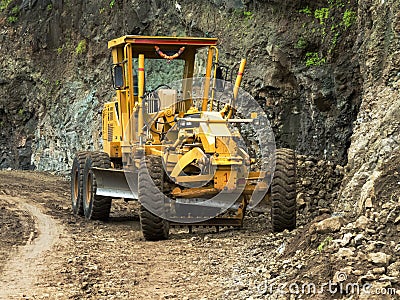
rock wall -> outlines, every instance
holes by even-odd
[[[342,187],[341,194],[336,203],[337,210],[343,211],[358,215],[374,209],[380,211],[385,204],[398,203],[400,198],[400,77],[400,3],[396,1],[359,1],[359,35],[357,41],[360,51],[360,67],[363,78],[363,96],[360,111],[354,124],[354,130],[348,154],[347,172]]]
[[[278,146],[295,148],[299,153],[329,160],[336,164],[346,164],[353,121],[356,117],[361,97],[360,73],[355,42],[357,36],[356,23],[344,25],[342,19],[346,11],[356,11],[358,5],[350,1],[338,6],[332,1],[317,3],[313,1],[206,1],[160,1],[120,0],[112,1],[42,0],[32,1],[12,0],[1,13],[1,48],[3,55],[0,61],[0,168],[26,168],[67,172],[72,162],[72,155],[77,150],[101,148],[99,111],[103,103],[110,100],[114,94],[111,89],[108,66],[110,62],[107,40],[127,34],[216,36],[221,40],[221,61],[231,67],[243,57],[248,57],[248,62],[243,87],[255,97],[268,113],[275,133]],[[323,20],[313,12],[328,9],[328,16]]]

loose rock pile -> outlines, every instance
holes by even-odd
[[[342,178],[344,174],[343,166],[333,164],[331,161],[319,160],[313,157],[309,157],[301,155],[297,155],[297,188],[298,224],[305,224],[315,217],[323,213],[331,212],[333,211],[332,202],[338,195]]]
[[[400,296],[400,269],[399,256],[400,244],[398,240],[400,229],[400,195],[393,188],[399,180],[386,180],[387,190],[393,190],[391,200],[384,197],[371,199],[361,215],[352,218],[347,214],[340,212],[340,207],[335,207],[343,174],[343,168],[330,162],[302,156],[297,156],[298,172],[298,228],[291,232],[271,233],[261,236],[259,240],[248,244],[241,255],[244,259],[239,261],[232,274],[231,288],[227,289],[224,296],[245,299],[293,299],[297,298],[334,299],[394,299]],[[393,174],[398,177],[397,167]],[[377,189],[377,195],[381,195]],[[266,213],[265,218],[269,217]]]
[[[397,238],[400,227],[400,216],[388,221],[378,218],[382,215],[391,214],[399,206],[384,209],[385,213],[376,213],[372,212],[366,216],[362,216],[350,222],[340,215],[336,214],[331,215],[325,214],[318,217],[306,226],[301,226],[294,231],[276,234],[270,233],[263,236],[256,242],[247,245],[246,250],[242,254],[243,260],[239,261],[232,275],[231,288],[226,291],[226,296],[235,296],[240,299],[296,299],[292,296],[303,298],[328,299],[394,299],[400,295],[400,267],[399,256],[400,244]]]

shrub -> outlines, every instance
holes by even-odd
[[[87,47],[86,40],[80,40],[75,50],[75,53],[78,55],[83,53],[86,52]]]
[[[1,0],[0,5],[0,11],[3,11],[8,8],[9,4],[13,1],[11,0]]]
[[[350,27],[353,23],[354,24],[357,19],[357,16],[355,12],[351,10],[347,9],[346,9],[343,15],[343,23],[346,28]]]
[[[10,16],[7,18],[7,22],[12,23],[16,23],[18,20],[19,19],[15,16]]]
[[[312,14],[312,13],[309,7],[308,6],[298,11],[301,13],[303,13],[309,16],[313,15]]]
[[[326,58],[322,57],[319,56],[319,53],[315,52],[307,52],[306,55],[306,65],[307,67],[314,66],[319,66],[323,65],[326,61]]]
[[[300,37],[297,42],[295,46],[296,49],[305,49],[307,46],[307,41],[302,37]]]
[[[319,20],[320,24],[324,24],[326,19],[329,17],[329,8],[322,8],[320,9],[316,9],[314,13],[315,18],[317,18]]]

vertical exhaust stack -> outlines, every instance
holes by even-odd
[[[138,105],[139,109],[138,114],[138,135],[140,140],[139,141],[140,146],[144,145],[143,144],[143,138],[144,118],[144,107],[143,103],[144,99],[143,100],[144,90],[144,84],[145,84],[144,80],[145,76],[144,77],[145,68],[144,70],[145,65],[144,54],[139,54],[138,59],[139,64],[138,67]]]
[[[237,98],[243,75],[246,64],[246,59],[242,59],[240,64],[235,83],[233,94],[233,98],[231,99],[230,108],[229,112],[227,116],[228,119],[232,117],[233,113],[233,107]]]
[[[216,47],[210,46],[208,52],[208,53],[205,78],[204,87],[203,97],[201,109],[203,111],[207,111],[207,107],[209,99],[208,96],[209,91],[210,87],[211,76],[213,63],[214,51],[216,52],[216,60],[218,60],[218,53],[216,49]]]

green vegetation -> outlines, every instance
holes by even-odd
[[[245,17],[245,19],[250,20],[253,18],[253,13],[250,11],[244,11],[243,14]]]
[[[318,52],[307,52],[306,55],[306,65],[307,67],[314,66],[320,66],[326,63],[326,57],[325,59],[322,55],[321,58]]]
[[[0,11],[3,11],[8,8],[9,4],[13,1],[11,0],[1,0],[0,5]]]
[[[344,0],[328,0],[328,3],[330,8],[334,8],[339,9],[344,7],[345,5],[343,1]],[[349,4],[349,1],[348,2]]]
[[[19,117],[20,116],[23,116],[24,113],[24,109],[22,108],[20,108],[18,112]]]
[[[63,47],[58,47],[57,50],[57,54],[60,55],[63,51]]]
[[[322,25],[325,24],[326,19],[328,19],[330,12],[329,8],[323,7],[325,8],[317,9],[316,9],[314,13],[314,17],[320,21],[318,22]]]
[[[309,7],[307,5],[307,7],[300,10],[298,11],[301,13],[303,13],[309,16],[313,15],[312,14],[312,13]]]
[[[343,15],[343,25],[347,28],[354,24],[355,23],[357,19],[357,15],[354,11],[347,9],[346,9]]]
[[[17,15],[18,15],[20,10],[19,7],[20,6],[16,6],[12,8],[11,13],[11,14],[16,16]]]
[[[308,43],[307,42],[303,37],[300,37],[297,42],[295,46],[296,49],[304,49],[306,48]]]
[[[254,13],[251,11],[244,10],[243,8],[236,8],[232,10],[232,17],[231,21],[236,22],[237,22],[237,19],[244,19],[245,21],[249,21],[253,19],[254,17]],[[251,23],[249,22],[245,24],[249,25]],[[229,23],[228,26],[230,25]]]
[[[344,0],[325,0],[319,2],[321,3],[320,7],[312,11],[308,6],[298,11],[304,14],[311,19],[311,22],[305,22],[302,27],[304,31],[301,38],[294,44],[294,48],[299,49],[306,49],[307,45],[306,41],[309,40],[315,43],[316,42],[316,37],[320,39],[319,46],[319,52],[307,52],[305,58],[307,66],[319,66],[325,63],[333,53],[343,33],[350,27],[357,22],[357,13],[350,8],[351,2]]]
[[[329,236],[327,237],[321,242],[317,248],[318,251],[321,252],[325,249],[325,247],[329,245],[329,244],[332,240],[332,237]]]
[[[12,23],[16,23],[18,21],[18,17],[14,16],[11,16],[7,17],[7,22]]]
[[[331,31],[334,32],[334,36],[333,36],[331,44],[332,44],[331,49],[330,47],[330,52],[332,51],[333,47],[335,47],[337,43],[337,41],[340,35],[340,33],[338,30],[337,32],[334,30]]]
[[[79,55],[85,52],[86,52],[87,48],[86,40],[80,40],[75,50],[76,55]]]
[[[20,10],[19,11],[19,6],[16,6],[11,9],[10,14],[7,18],[7,22],[13,24],[11,23],[16,23],[18,21],[18,17]]]
[[[115,0],[111,0],[109,4],[110,8],[112,9],[113,8],[115,4]]]
[[[46,8],[47,11],[51,11],[53,7],[52,8],[52,4],[48,4]]]

